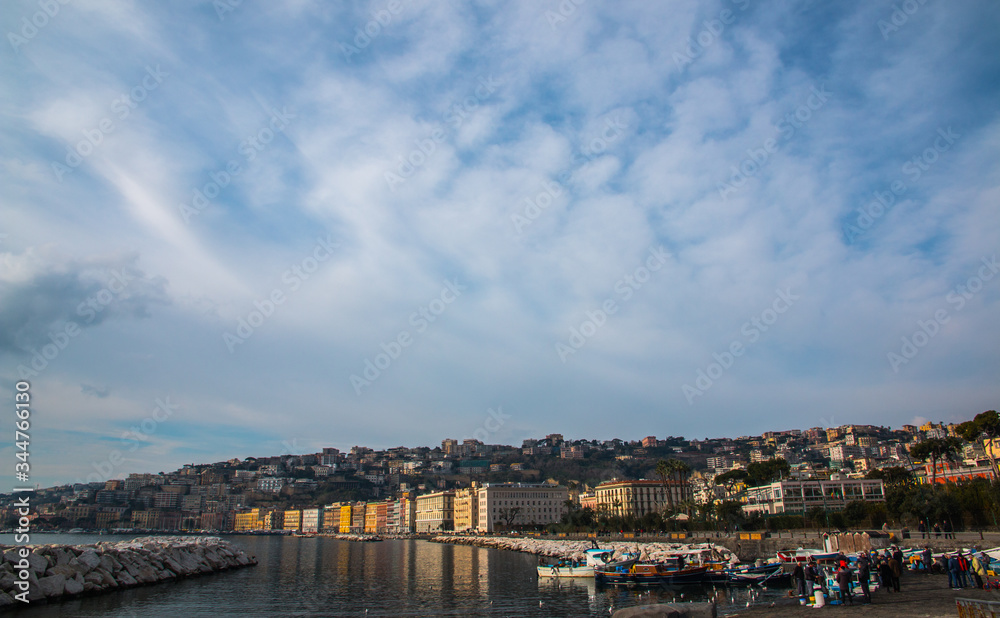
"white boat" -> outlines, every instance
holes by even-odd
[[[563,562],[558,564],[548,565],[538,565],[537,572],[539,577],[572,578],[593,578],[595,573],[595,569],[593,565]]]

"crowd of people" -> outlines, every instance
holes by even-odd
[[[854,605],[854,581],[858,582],[861,592],[861,603],[873,603],[870,589],[871,575],[875,574],[880,588],[890,593],[900,593],[902,572],[906,569],[907,560],[898,545],[882,551],[860,552],[853,564],[842,552],[831,566],[824,566],[811,559],[804,565],[797,564],[792,573],[797,595],[802,599],[812,596],[814,588],[818,588],[826,596],[830,595],[827,586],[827,569],[831,569],[840,592],[840,601],[845,604]],[[935,560],[929,547],[925,546],[921,552],[911,555],[908,561],[914,571],[947,573],[949,580],[949,586],[956,590],[971,587],[982,589],[988,583],[987,570],[990,558],[982,552],[970,551],[966,554],[961,551],[941,555]]]

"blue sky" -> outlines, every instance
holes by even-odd
[[[31,382],[33,481],[49,484],[171,469],[186,463],[354,446],[436,445],[447,436],[510,444],[555,431],[572,438],[711,437],[857,422],[897,426],[920,419],[959,421],[996,406],[1000,395],[995,258],[1000,238],[1000,8],[993,2],[803,2],[775,7],[750,0],[707,2],[267,2],[220,0],[163,5],[108,1],[63,4],[5,3],[0,200],[0,390],[9,402],[21,377]]]

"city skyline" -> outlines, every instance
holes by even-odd
[[[19,379],[31,382],[31,483],[69,483],[99,466],[139,472],[266,453],[437,443],[447,436],[510,444],[549,433],[619,437],[749,435],[772,428],[961,421],[997,407],[1000,196],[1000,36],[1000,7],[985,1],[948,5],[885,2],[768,6],[745,0],[669,4],[564,2],[451,5],[395,0],[340,7],[307,1],[267,5],[223,0],[166,7],[103,1],[84,5],[17,1],[5,10],[6,53],[0,210],[0,394],[11,402]],[[14,443],[3,443],[0,454],[14,460]]]

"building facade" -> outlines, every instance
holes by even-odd
[[[566,504],[569,494],[567,487],[545,484],[505,483],[498,484],[488,483],[478,489],[478,520],[477,531],[487,533],[500,529],[506,529],[527,526],[543,526],[561,521],[566,509]]]
[[[784,513],[802,514],[809,509],[816,507],[839,510],[852,501],[885,502],[883,481],[879,479],[844,479],[842,480],[823,480],[781,481],[767,485],[747,488],[743,510],[747,513],[775,514]]]
[[[693,500],[693,491],[690,482],[684,481],[669,480],[665,483],[658,480],[644,480],[603,482],[595,488],[598,510],[625,517],[629,516],[640,517],[650,513],[663,513],[671,504],[677,505],[685,501]]]
[[[443,491],[416,497],[416,532],[450,531],[454,529],[454,505],[455,491]]]

